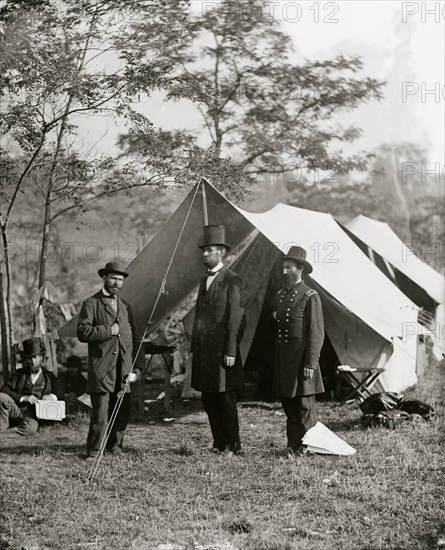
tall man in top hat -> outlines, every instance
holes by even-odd
[[[202,251],[202,260],[208,271],[200,280],[192,337],[191,350],[193,354],[191,384],[194,389],[202,392],[203,406],[208,416],[213,438],[212,452],[230,451],[235,453],[241,450],[238,416],[236,401],[236,392],[244,387],[243,369],[239,351],[240,329],[243,313],[240,288],[241,282],[239,276],[224,266],[224,259],[229,247],[226,242],[224,226],[211,225],[204,227],[204,242],[200,247]]]
[[[103,288],[84,302],[79,315],[77,333],[79,341],[88,343],[88,369],[87,392],[91,395],[92,411],[87,442],[87,458],[95,459],[107,429],[107,425],[116,403],[120,391],[124,391],[124,396],[118,413],[111,428],[106,448],[109,453],[121,453],[124,434],[129,421],[131,410],[130,384],[134,382],[143,367],[143,354],[139,353],[135,363],[135,373],[132,368],[135,355],[140,345],[141,339],[134,321],[130,305],[120,298],[118,294],[128,273],[120,262],[110,262],[97,272],[103,281]]]
[[[282,267],[282,289],[278,291],[275,299],[274,314],[277,324],[275,372],[275,384],[277,396],[281,398],[283,408],[287,417],[287,447],[290,454],[302,451],[302,439],[305,433],[316,424],[315,394],[325,392],[318,362],[324,339],[324,326],[321,302],[318,293],[303,282],[303,276],[312,272],[312,266],[306,259],[306,251],[298,246],[293,246],[283,260]]]
[[[35,405],[38,400],[57,400],[56,391],[56,380],[53,374],[44,368],[45,348],[38,337],[23,341],[23,367],[12,374],[8,381],[0,390],[0,433],[10,428],[20,435],[30,435],[37,432],[39,425],[35,410]]]

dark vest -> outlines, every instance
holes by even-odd
[[[42,399],[46,384],[45,382],[45,378],[42,371],[39,375],[39,376],[33,385],[31,381],[31,375],[30,377],[29,375],[28,382],[31,387],[31,393],[40,399]]]
[[[31,375],[28,375],[25,383],[23,389],[22,393],[25,395],[33,395],[39,399],[42,399],[46,384],[45,379],[43,372],[41,372],[36,381],[34,385],[32,384]]]

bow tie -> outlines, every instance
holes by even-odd
[[[208,270],[207,273],[208,276],[214,276],[219,272],[217,271],[216,271]]]

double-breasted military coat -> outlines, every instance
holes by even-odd
[[[324,388],[320,368],[318,362],[324,339],[324,326],[321,302],[319,294],[301,281],[289,290],[281,289],[277,294],[275,299],[274,314],[277,325],[277,331],[275,365],[275,389],[278,397],[291,398],[297,396],[306,396],[324,392]],[[304,367],[313,369],[314,373],[311,379],[304,379]]]
[[[242,363],[239,348],[243,310],[241,302],[241,280],[239,276],[224,266],[218,273],[207,291],[206,286],[207,275],[201,278],[198,292],[192,336],[191,349],[193,353],[191,386],[195,389],[204,392],[221,392],[243,389],[244,381]],[[223,369],[223,359],[224,355],[235,357],[235,366]]]

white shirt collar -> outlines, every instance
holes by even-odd
[[[37,373],[31,373],[31,381],[33,385],[34,385],[37,380],[41,374],[42,373],[42,369],[41,367]]]
[[[102,292],[106,297],[110,297],[112,296],[111,293],[110,293],[104,288],[102,288]]]
[[[208,270],[214,272],[214,274],[208,274],[206,281],[206,290],[208,291],[212,283],[215,279],[217,274],[221,270],[224,265],[221,261],[215,267],[210,270]]]

